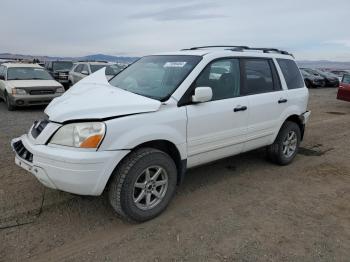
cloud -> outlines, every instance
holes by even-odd
[[[277,47],[292,52],[299,59],[325,59],[350,60],[350,47],[347,32],[347,23],[340,21],[338,17],[347,17],[350,6],[350,0],[338,0],[333,5],[330,1],[308,0],[281,1],[277,0],[215,0],[131,0],[127,1],[115,0],[35,0],[28,1],[17,0],[2,0],[0,20],[1,28],[0,52],[8,52],[41,55],[79,56],[96,53],[134,55],[143,55],[166,51],[172,51],[193,46],[222,44],[233,45],[244,45],[266,47]],[[336,13],[336,17],[329,16]]]
[[[329,40],[324,42],[324,44],[339,45],[349,48],[350,48],[350,39],[343,39],[339,40]]]
[[[217,4],[211,3],[194,3],[192,4],[188,4],[175,7],[170,7],[162,9],[163,10],[153,11],[140,12],[129,16],[129,18],[134,19],[151,19],[159,21],[182,20],[200,20],[218,18],[223,18],[227,16],[219,13],[212,13],[213,9],[215,10],[215,7],[217,7]]]

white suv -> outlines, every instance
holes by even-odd
[[[135,221],[144,221],[155,217],[164,210],[174,195],[176,186],[180,184],[187,169],[219,159],[266,146],[268,155],[273,162],[282,165],[288,164],[294,159],[303,136],[305,124],[311,114],[307,110],[308,92],[300,72],[292,56],[286,52],[275,49],[256,49],[245,47],[226,46],[217,48],[203,47],[143,57],[107,82],[104,69],[82,80],[59,98],[54,99],[46,109],[47,119],[35,122],[28,133],[12,141],[12,146],[16,154],[15,160],[18,165],[34,174],[40,182],[49,187],[81,195],[99,195],[108,190],[110,204],[120,216]]]

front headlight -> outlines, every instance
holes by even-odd
[[[87,122],[83,123],[74,123],[65,125],[60,128],[53,137],[49,143],[60,145],[73,147],[80,148],[98,148],[104,137],[106,128],[104,123],[98,122]]]
[[[25,95],[27,94],[26,90],[19,88],[12,88],[12,94],[15,95]]]
[[[65,91],[66,90],[62,87],[58,87],[56,90],[56,93],[64,93]]]

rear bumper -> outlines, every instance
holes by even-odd
[[[21,140],[26,150],[33,154],[32,161],[30,162],[22,157],[19,152],[16,152],[15,163],[32,174],[44,185],[51,188],[81,195],[100,195],[103,191],[111,174],[116,166],[129,152],[128,150],[110,151],[87,151],[64,147],[54,147],[47,145],[35,145],[30,142],[27,135],[22,136],[11,141],[12,148],[16,141]]]
[[[304,126],[307,122],[308,122],[311,114],[311,111],[308,111],[304,112],[304,113],[300,115],[300,118]]]
[[[44,95],[9,95],[9,98],[12,104],[16,106],[25,106],[38,105],[42,105],[49,104],[53,99],[62,95],[64,93],[54,93],[56,94]]]

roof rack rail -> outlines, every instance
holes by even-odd
[[[264,53],[270,53],[272,52],[281,54],[285,55],[289,55],[293,57],[294,57],[293,54],[289,53],[290,52],[285,51],[275,48],[259,48],[244,46],[226,45],[212,45],[210,46],[205,46],[193,47],[185,49],[181,49],[181,51],[192,50],[204,49],[211,48],[227,48],[224,50],[239,51],[251,50],[254,51],[261,51]]]
[[[183,49],[180,51],[190,50],[194,50],[210,48],[232,48],[243,49],[247,49],[250,47],[246,46],[242,46],[226,45],[211,45],[207,46],[203,46],[193,47],[187,49]]]

